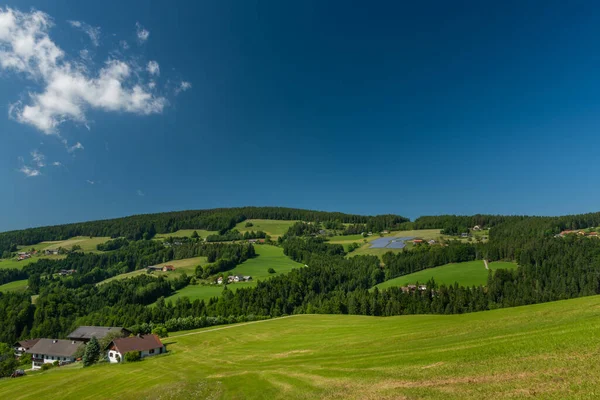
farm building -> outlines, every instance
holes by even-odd
[[[126,353],[134,352],[138,352],[141,358],[165,353],[166,349],[164,345],[156,335],[152,334],[153,335],[141,335],[123,338],[115,339],[107,346],[109,363],[118,363],[122,361]]]
[[[413,242],[415,244],[419,244],[423,243],[423,240],[421,239],[414,239]]]
[[[436,244],[436,241],[432,239],[428,241],[428,245],[429,244],[431,245]]]
[[[81,342],[70,340],[46,339],[39,339],[36,344],[25,352],[32,354],[32,369],[35,370],[41,369],[42,365],[48,363],[53,363],[57,361],[61,364],[67,364],[75,361],[75,355],[79,347],[84,344]]]
[[[477,231],[481,230],[481,227],[479,225],[475,225],[472,229],[473,231]]]
[[[16,342],[13,346],[14,348],[14,353],[16,357],[19,357],[23,355],[28,350],[34,346],[40,339],[32,339],[28,340],[24,340]]]
[[[58,255],[59,253],[58,249],[46,249],[44,252],[45,255]]]
[[[162,271],[163,267],[159,266],[149,266],[147,267],[146,268],[147,272],[158,271]]]
[[[64,276],[71,275],[77,271],[73,269],[67,270],[62,269],[59,273],[60,276]]]
[[[88,326],[81,326],[69,334],[67,338],[74,341],[87,343],[93,337],[99,340],[105,337],[109,334],[116,332],[123,336],[131,335],[131,332],[124,328],[120,327],[110,327]]]
[[[163,272],[174,271],[175,269],[175,267],[171,265],[165,265],[167,266],[163,266],[162,269]]]

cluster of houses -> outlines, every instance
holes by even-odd
[[[76,273],[76,270],[72,269],[68,270],[62,269],[58,274],[61,276],[68,276],[74,274],[72,273]]]
[[[138,352],[141,358],[166,353],[166,347],[155,334],[132,336],[130,330],[120,327],[81,326],[67,336],[67,340],[55,339],[34,339],[20,341],[14,344],[15,356],[20,357],[26,353],[32,354],[32,370],[41,369],[44,364],[52,364],[58,362],[59,366],[77,361],[76,356],[89,341],[94,337],[98,340],[106,338],[109,334],[116,337],[102,350],[109,362],[114,363],[122,362],[126,353]]]
[[[404,293],[410,293],[418,291],[425,291],[427,290],[427,286],[425,285],[409,285],[401,287],[401,291]]]
[[[231,275],[227,277],[227,283],[247,282],[252,280],[252,276],[232,275]],[[221,275],[217,280],[217,284],[221,285],[222,284],[224,283],[224,279]]]
[[[165,272],[174,271],[175,269],[175,267],[171,265],[167,265],[163,266],[150,266],[146,267],[147,272],[150,273],[154,271],[160,271]]]
[[[257,244],[263,244],[265,243],[265,239],[250,239],[249,238],[248,243]]]
[[[28,252],[19,252],[17,255],[17,260],[20,261],[31,258],[32,257],[32,253]]]
[[[554,236],[559,237],[563,237],[570,234],[589,237],[598,237],[598,233],[596,232],[587,232],[580,230],[565,230]]]

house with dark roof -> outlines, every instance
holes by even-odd
[[[138,352],[141,358],[165,353],[166,349],[165,345],[160,340],[157,335],[152,334],[150,335],[141,335],[123,338],[114,339],[107,347],[108,360],[112,363],[117,363],[122,362],[126,353],[134,352]]]
[[[20,341],[17,342],[13,345],[14,349],[14,353],[16,357],[21,357],[24,353],[35,345],[40,339],[36,339],[32,339]]]
[[[88,326],[80,326],[74,331],[70,333],[67,337],[68,339],[80,342],[87,343],[93,337],[99,340],[104,338],[109,334],[117,332],[122,336],[127,336],[131,334],[131,332],[124,328],[120,327],[110,327]]]
[[[32,354],[32,369],[36,370],[41,368],[44,363],[53,363],[57,361],[61,364],[67,364],[75,361],[75,355],[80,346],[84,345],[80,342],[69,340],[47,339],[39,339],[36,344],[25,352]]]

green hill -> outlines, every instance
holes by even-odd
[[[425,283],[433,278],[439,284],[443,284],[450,285],[456,282],[463,286],[472,286],[485,285],[488,277],[488,269],[486,271],[483,260],[476,260],[467,262],[446,264],[442,266],[427,269],[410,274],[398,277],[381,283],[376,286],[380,290],[392,287],[404,286],[408,284]],[[501,269],[513,269],[517,267],[516,263],[508,262],[491,262],[488,267],[492,270]]]
[[[123,365],[100,365],[83,369],[80,365],[58,368],[16,379],[0,380],[0,399],[39,399],[52,397],[59,393],[62,399],[180,399],[199,398],[222,399],[418,399],[465,399],[540,398],[548,399],[591,398],[600,393],[598,343],[600,328],[600,295],[571,300],[470,314],[445,316],[425,315],[380,318],[374,317],[331,315],[301,315],[273,320],[217,327],[177,334],[163,340],[168,344],[169,354]]]

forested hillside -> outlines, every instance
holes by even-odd
[[[237,223],[249,219],[296,220],[316,222],[337,221],[341,223],[364,224],[368,230],[377,231],[394,228],[398,225],[409,220],[403,217],[394,215],[366,216],[347,214],[336,212],[328,212],[276,207],[245,207],[241,208],[230,208],[174,212],[140,215],[113,219],[34,228],[0,233],[0,254],[6,250],[15,251],[17,245],[30,245],[44,241],[63,240],[76,236],[92,236],[125,237],[133,240],[150,239],[157,233],[170,233],[182,229],[202,229],[224,233],[234,227]]]
[[[332,313],[388,316],[421,313],[461,313],[551,301],[600,293],[600,238],[575,235],[556,236],[564,228],[588,228],[600,224],[600,213],[560,217],[461,217],[447,216],[422,219],[432,226],[442,227],[446,224],[480,224],[491,230],[489,242],[470,242],[450,241],[443,245],[425,245],[386,254],[380,259],[374,256],[348,256],[342,245],[329,243],[314,223],[297,222],[275,243],[260,244],[264,246],[280,245],[287,256],[306,266],[261,282],[250,288],[238,287],[208,301],[180,298],[174,303],[163,301],[177,290],[193,284],[214,284],[216,278],[256,255],[251,243],[209,243],[196,238],[160,241],[147,238],[116,239],[101,245],[105,253],[93,254],[74,251],[61,260],[42,260],[29,264],[20,271],[8,269],[0,275],[5,282],[28,278],[28,289],[24,292],[0,293],[0,343],[33,336],[62,337],[77,325],[112,325],[129,327],[135,332],[148,332],[160,325],[171,331],[246,320],[301,313]],[[425,282],[428,290],[408,292],[392,287],[382,291],[372,288],[383,281],[440,265],[479,259],[517,261],[518,269],[490,271],[486,286],[466,287]],[[198,265],[191,273],[174,276],[140,276],[96,285],[105,279],[158,263],[199,256],[206,257],[208,264]],[[402,217],[362,217],[339,214],[289,210],[277,215],[274,208],[272,216],[289,219],[337,217],[348,224],[379,224],[386,229],[408,224]],[[63,276],[59,271],[76,270],[75,274]],[[34,305],[31,300],[31,295],[39,295]]]

